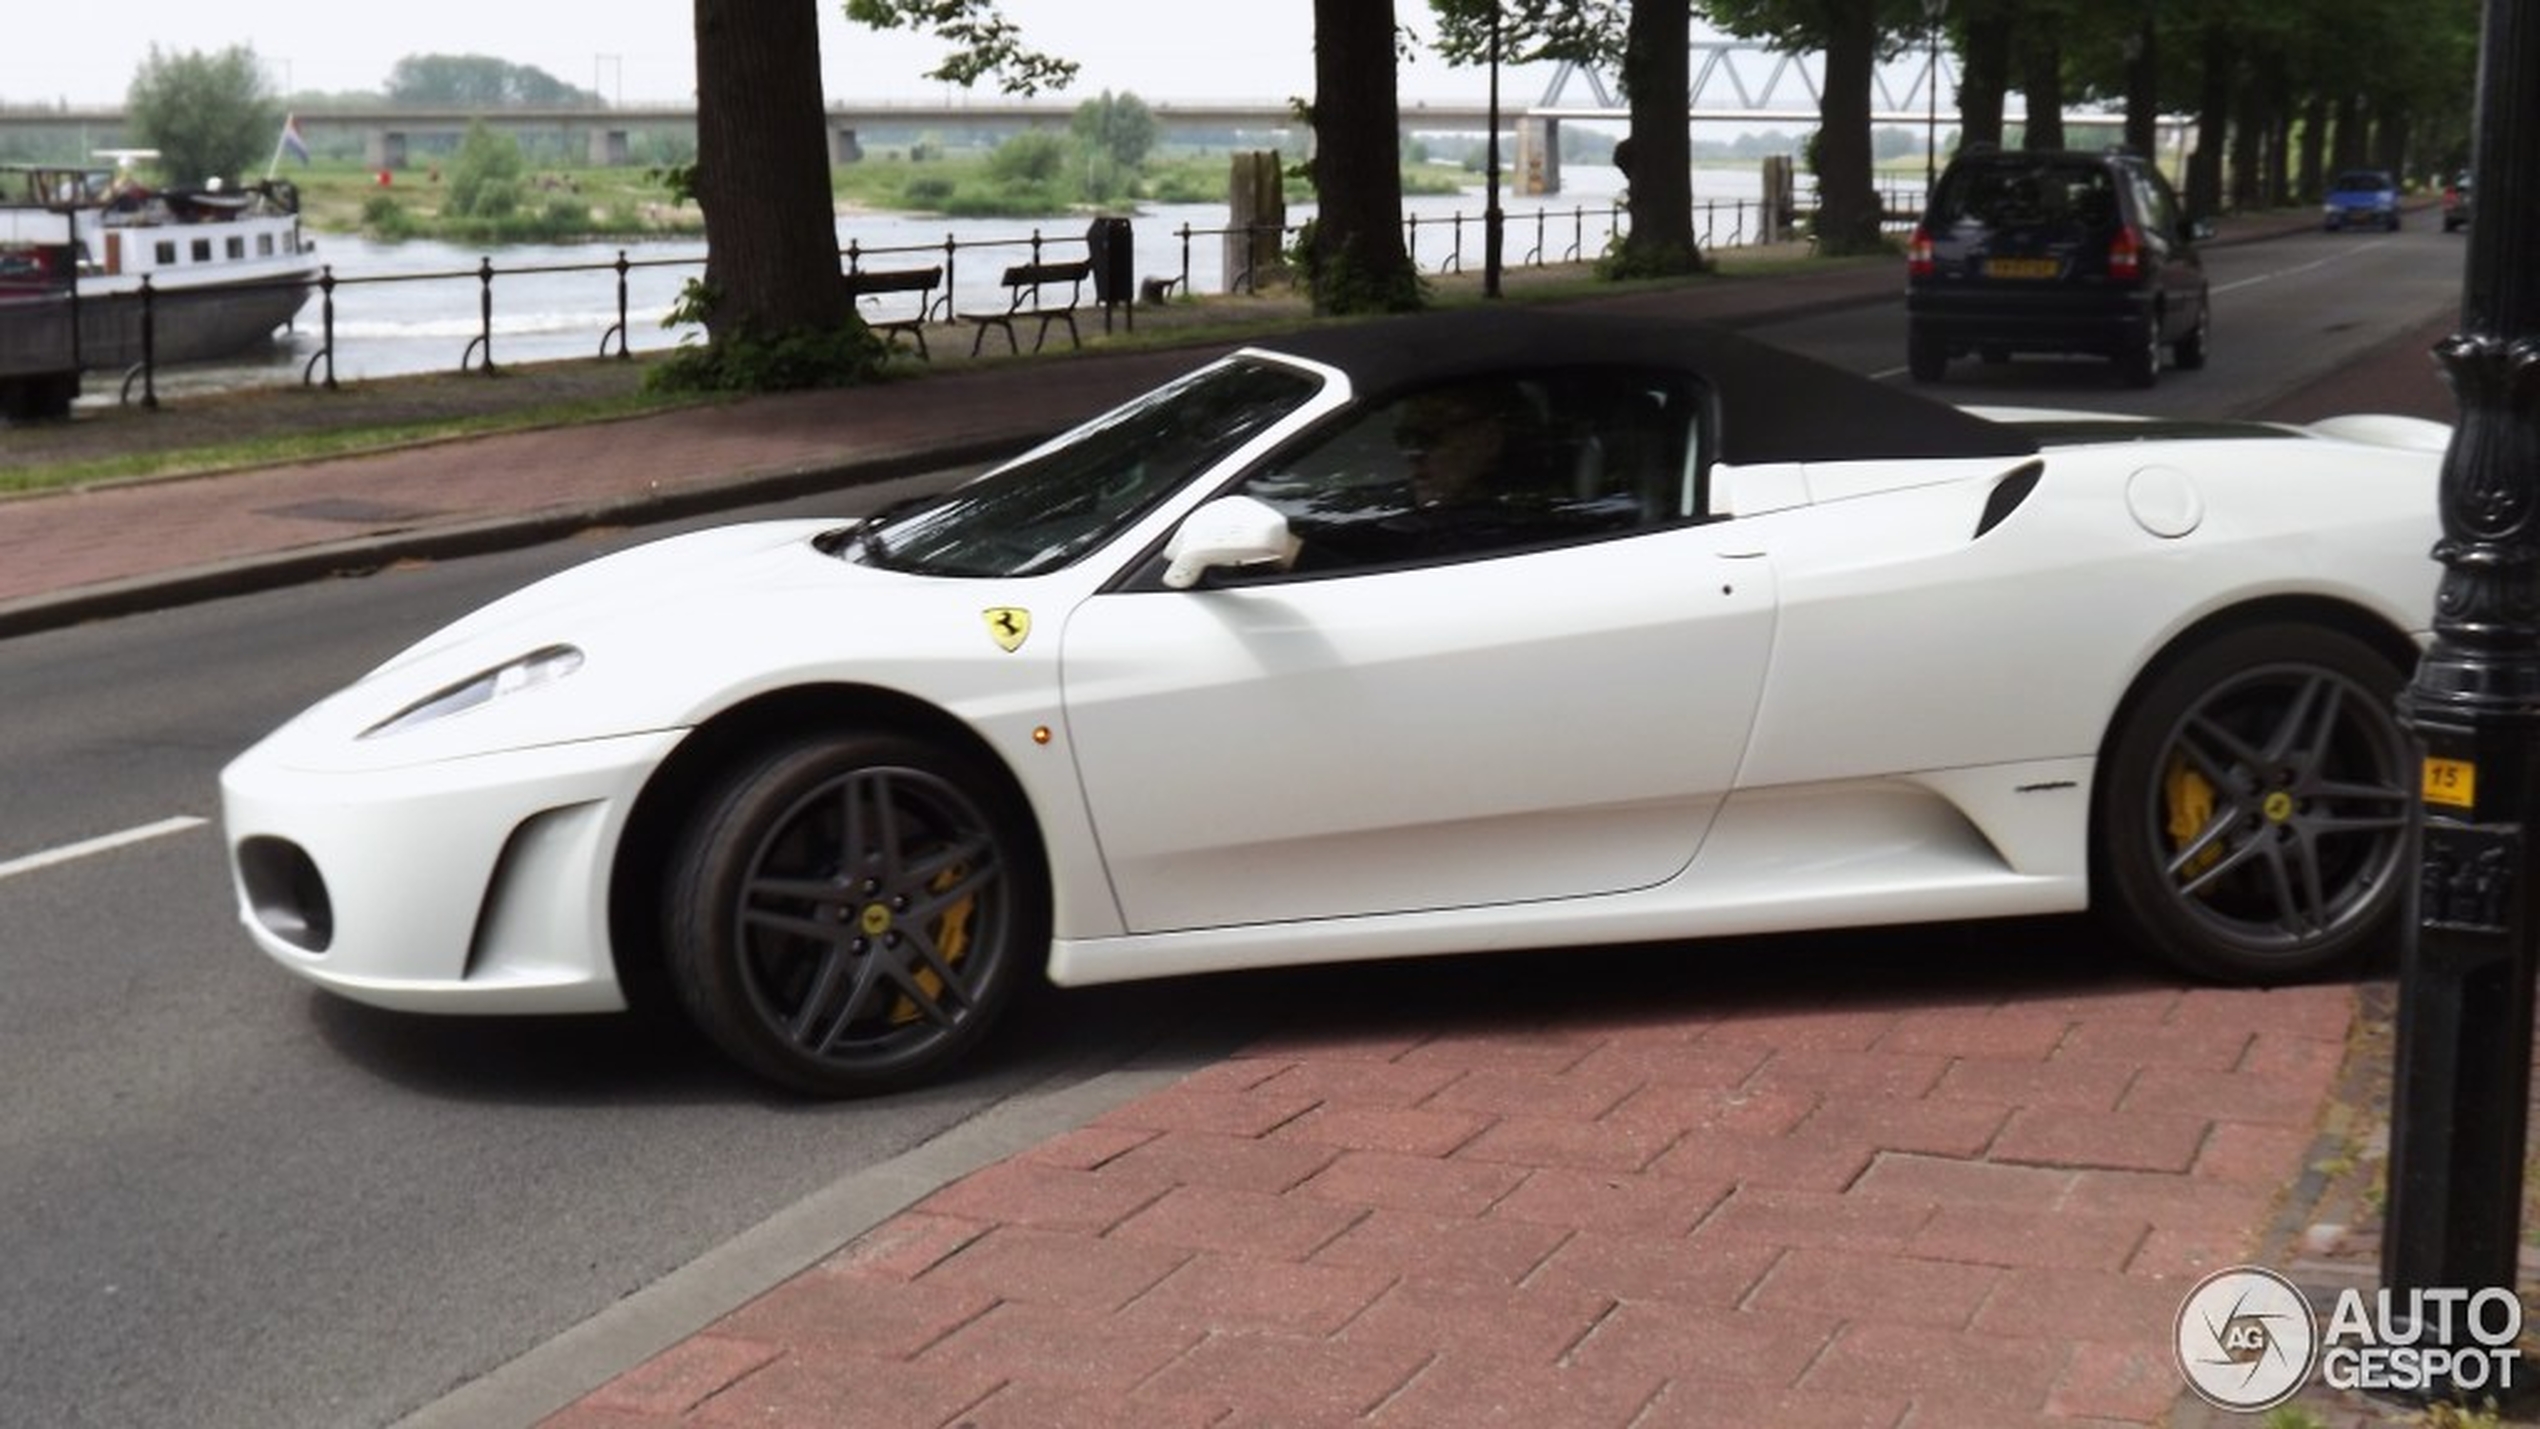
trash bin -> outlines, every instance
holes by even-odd
[[[1097,301],[1106,306],[1130,303],[1135,293],[1133,240],[1131,221],[1124,217],[1100,217],[1093,221],[1086,234]]]

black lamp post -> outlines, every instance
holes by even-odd
[[[2515,1286],[2532,1053],[2535,938],[2540,936],[2540,880],[2534,877],[2530,820],[2540,809],[2540,7],[2527,0],[2485,0],[2474,158],[2479,207],[2468,242],[2461,330],[2436,348],[2462,413],[2442,465],[2434,641],[2399,701],[2399,717],[2421,742],[2425,758],[2420,863],[2400,975],[2388,1216],[2381,1275],[2396,1307],[2416,1303],[2414,1291]],[[2447,1397],[2457,1387],[2442,1382],[2428,1393]],[[2430,1323],[2420,1345],[2441,1338]]]
[[[1924,0],[1923,8],[1926,21],[1929,56],[1927,79],[1927,149],[1926,204],[1936,187],[1937,175],[1937,95],[1939,80],[1940,46],[1940,22],[1945,10],[1945,0]]]
[[[1501,296],[1503,241],[1500,176],[1500,71],[1501,25],[1498,4],[1494,3],[1491,11],[1488,60],[1488,95],[1487,106],[1484,295],[1492,299]]]

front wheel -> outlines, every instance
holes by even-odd
[[[1048,939],[1046,881],[1022,816],[1001,784],[933,746],[892,734],[819,737],[775,748],[726,775],[677,842],[663,895],[666,961],[681,1003],[706,1035],[745,1067],[795,1089],[825,1096],[862,1095],[908,1085],[939,1071],[976,1045]]]
[[[2210,640],[2155,677],[2124,716],[2104,772],[2099,846],[2100,886],[2095,902],[2137,945],[2196,974],[2247,984],[2298,980],[2342,970],[2389,930],[2403,899],[2402,866],[2415,794],[2394,704],[2403,676],[2390,660],[2357,639],[2321,627],[2266,624]]]

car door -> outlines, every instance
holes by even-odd
[[[1534,385],[1534,410],[1495,460],[1502,478],[1492,511],[1460,517],[1414,500],[1407,471],[1430,455],[1404,442],[1420,402],[1391,403],[1304,452],[1275,457],[1239,488],[1288,512],[1302,548],[1292,571],[1180,592],[1137,581],[1081,604],[1061,637],[1066,723],[1096,835],[1128,928],[1140,933],[1609,894],[1663,882],[1689,863],[1740,764],[1770,651],[1774,601],[1769,566],[1701,516],[1699,404],[1687,390],[1571,377]],[[1661,435],[1571,420],[1599,402],[1656,405]]]
[[[2131,175],[2152,271],[2164,294],[2164,336],[2175,340],[2194,331],[2208,297],[2206,280],[2192,230],[2171,187],[2158,172],[2147,168]]]

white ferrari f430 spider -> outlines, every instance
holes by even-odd
[[[2417,766],[2391,710],[2433,616],[2441,424],[2374,416],[2296,427],[1963,410],[1710,329],[1613,316],[1491,310],[1321,328],[1232,353],[957,487],[858,519],[746,524],[661,540],[548,578],[432,635],[243,753],[223,774],[224,821],[246,930],[283,967],[351,999],[408,1010],[602,1012],[658,988],[742,1065],[806,1092],[855,1095],[937,1074],[975,1045],[1024,978],[1070,985],[1280,965],[2096,909],[2144,949],[2198,976],[2266,982],[2336,970],[2390,926],[2403,900]]]

